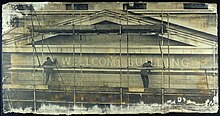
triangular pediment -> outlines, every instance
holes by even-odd
[[[101,24],[105,22],[112,22],[113,24],[130,25],[150,25],[161,24],[161,22],[162,20],[157,18],[156,20],[155,18],[148,16],[144,17],[144,15],[141,16],[134,13],[130,11],[128,12],[124,11],[110,10],[105,10],[107,9],[100,11],[84,17],[77,18],[75,17],[73,22],[74,22],[75,25],[90,25]],[[169,39],[181,42],[194,46],[212,46],[214,40],[215,42],[217,37],[215,35],[211,35],[205,32],[203,32],[185,27],[181,25],[176,24],[171,22],[169,22],[169,30],[170,34]],[[70,19],[68,24],[68,21],[64,21],[58,24],[61,25],[71,25],[72,18],[70,22]],[[163,21],[165,25],[167,25],[167,21]],[[168,38],[168,34],[163,35]]]
[[[123,34],[124,35],[112,34],[97,34],[89,35],[91,34],[86,34],[81,36],[82,42],[80,40],[80,36],[75,34],[74,39],[75,37],[74,41],[76,45],[82,44],[83,45],[87,45],[98,46],[102,45],[109,46],[118,46],[120,43],[120,38],[121,40],[121,45],[126,47],[127,41],[126,37],[127,35]],[[159,45],[158,41],[162,41],[160,37],[159,39],[157,35],[140,35],[136,34],[134,35],[129,35],[128,34],[129,40],[129,45],[130,47],[135,46],[157,46]],[[36,41],[35,40],[35,45],[40,45],[44,44],[53,45],[72,45],[73,43],[73,36],[71,35],[57,34],[59,35],[50,36],[46,36],[49,38],[44,39],[42,43],[42,40]],[[192,45],[181,42],[175,40],[169,39],[169,45],[172,46],[192,46]],[[168,38],[164,37],[163,38],[163,45],[166,46],[168,45]],[[61,40],[63,41],[60,41]]]
[[[155,24],[159,25],[161,24],[161,20],[160,19],[156,19],[149,16],[144,17],[144,16],[137,15],[134,13],[124,11],[116,10],[105,10],[107,9],[100,11],[92,13],[91,14],[82,16],[78,15],[60,22],[58,22],[54,24],[50,27],[51,26],[44,26],[49,30],[53,29],[52,30],[51,32],[44,32],[44,35],[48,35],[49,36],[45,36],[45,40],[48,39],[52,39],[51,36],[55,36],[50,34],[51,33],[59,34],[65,32],[62,30],[60,32],[56,32],[57,30],[55,29],[61,29],[67,30],[66,34],[67,33],[71,34],[73,28],[72,26],[73,22],[76,27],[77,27],[79,32],[82,30],[85,32],[84,30],[92,28],[94,28],[93,32],[97,31],[98,26],[97,27],[94,25],[123,25],[121,26],[126,25],[130,26],[132,27],[128,27],[131,31],[128,33],[136,32],[134,33],[139,33],[139,30],[138,32],[132,31],[132,29],[136,29],[140,27],[137,26],[149,25],[154,27]],[[170,33],[167,32],[163,34],[159,33],[159,37],[164,38],[191,46],[200,47],[211,47],[216,42],[217,36],[212,35],[207,33],[196,30],[182,26],[183,25],[173,24],[171,21],[169,24],[169,28],[165,27],[169,32]],[[42,39],[41,35],[38,36],[34,38],[36,42]],[[28,42],[31,42],[31,37],[29,38],[24,38],[26,39],[21,38],[22,41],[29,39]],[[167,25],[167,21],[162,22],[166,25]],[[36,29],[37,24],[35,27],[35,32],[37,28]],[[118,33],[118,31],[116,32],[112,32],[114,33]],[[103,29],[107,29],[105,28],[100,28]],[[119,31],[119,27],[117,27],[118,29]]]
[[[125,15],[128,13],[125,11],[115,11],[104,9],[104,10],[96,12],[92,14],[84,16],[78,15],[80,16],[75,16],[72,18],[56,23],[55,25],[61,26],[64,25],[72,25],[73,22],[75,26],[76,25],[91,25],[105,21],[113,22],[113,23],[125,25],[144,25],[148,24],[149,25],[153,25],[154,23],[142,20],[140,19],[142,18],[135,16],[137,15],[131,14],[129,12],[129,16]]]

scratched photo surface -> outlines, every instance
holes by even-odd
[[[217,51],[218,47],[217,40],[217,5],[213,3],[167,2],[162,3],[156,2],[20,2],[11,2],[2,5],[2,55],[3,109],[4,113],[23,113],[46,114],[126,114],[183,112],[216,113],[218,110],[218,65],[217,61],[218,57]]]

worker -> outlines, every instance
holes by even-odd
[[[149,80],[148,75],[150,71],[150,69],[141,69],[141,72],[140,72],[143,83],[144,88],[148,88],[149,84]],[[145,62],[142,66],[142,68],[147,68],[152,67],[151,62],[152,61],[147,61],[149,62]]]
[[[55,58],[53,62],[50,57],[47,57],[45,62],[44,62],[42,66],[43,66],[44,70],[44,71],[46,74],[46,79],[45,83],[47,86],[50,77],[52,76],[53,72],[53,65],[56,64],[57,60]]]

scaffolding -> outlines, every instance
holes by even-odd
[[[71,36],[72,34],[72,46],[73,78],[73,89],[69,83],[67,84],[64,80],[65,76],[64,78],[59,71],[63,71],[56,65],[55,69],[60,77],[64,91],[51,90],[47,89],[36,89],[37,85],[36,86],[35,79],[36,75],[35,74],[37,69],[35,65],[35,56],[37,59],[40,66],[41,64],[38,56],[39,54],[35,46],[35,33],[34,35],[35,30],[33,20],[33,15],[37,19],[38,25],[42,31],[42,29],[38,17],[34,10],[35,15],[31,14],[32,28],[32,36],[33,58],[33,75],[34,79],[33,90],[34,94],[33,95],[33,100],[19,100],[7,98],[5,101],[9,102],[10,107],[12,107],[10,102],[16,102],[14,101],[25,102],[29,102],[33,103],[35,113],[37,109],[37,103],[65,103],[69,105],[69,108],[72,103],[75,109],[76,104],[114,104],[118,105],[122,108],[123,105],[129,105],[135,103],[130,103],[130,95],[137,95],[141,93],[139,92],[129,92],[130,84],[130,74],[134,72],[139,72],[140,68],[133,69],[130,65],[131,59],[130,52],[129,47],[130,49],[129,40],[129,32],[125,32],[126,42],[126,53],[122,52],[123,46],[122,48],[123,30],[122,20],[126,20],[127,26],[129,26],[129,18],[131,21],[138,20],[140,25],[140,21],[150,23],[144,20],[139,16],[135,17],[131,17],[128,10],[127,10],[119,15],[120,24],[119,33],[120,38],[119,39],[119,69],[117,68],[113,69],[113,72],[117,70],[119,73],[120,82],[119,80],[119,87],[116,87],[109,91],[108,88],[100,87],[94,90],[87,90],[89,87],[78,86],[78,81],[77,83],[76,77],[78,76],[82,78],[84,69],[86,70],[88,69],[81,64],[77,67],[75,63],[79,64],[78,59],[76,62],[76,55],[79,54],[79,58],[83,60],[83,50],[84,46],[83,45],[84,35],[81,33],[75,33],[75,26],[78,22],[81,27],[81,21],[88,20],[92,18],[101,17],[98,15],[103,13],[101,12],[106,12],[113,16],[113,13],[119,14],[116,12],[112,12],[106,9],[91,15],[82,16],[81,11],[77,17],[73,9],[72,18],[67,21],[71,21],[72,31]],[[160,53],[163,65],[158,68],[154,68],[153,70],[161,71],[161,88],[154,89],[148,88],[146,92],[140,92],[144,95],[152,95],[161,96],[161,108],[165,113],[165,106],[164,108],[165,100],[165,96],[168,95],[174,96],[178,94],[169,92],[173,89],[171,85],[171,75],[170,77],[171,70],[184,70],[180,68],[171,68],[170,64],[171,62],[170,55],[172,52],[170,54],[170,34],[174,31],[170,27],[170,23],[169,12],[165,13],[162,10],[160,16],[161,18],[161,32],[157,33],[158,49]],[[91,101],[89,103],[84,101],[82,94],[102,94],[109,95],[111,94],[120,96],[120,100],[112,102],[104,101],[95,102]],[[40,92],[47,93],[54,92],[64,93],[66,97],[66,101],[54,101],[46,100],[44,97],[43,100],[36,100],[36,92]],[[211,94],[213,89],[210,89],[208,81],[208,70],[213,70],[213,78],[215,82],[215,77],[216,73],[215,71],[216,55],[215,57],[216,51],[216,44],[214,41],[213,50],[213,69],[191,69],[194,70],[200,70],[204,71],[207,84],[207,90],[211,90],[204,95],[208,96]],[[45,39],[44,34],[40,34],[42,43],[41,47],[42,51],[41,56],[42,54],[42,62],[45,55],[44,52],[44,45],[46,45],[51,56],[54,61],[53,51],[52,53],[48,42],[43,40]],[[164,61],[164,39],[163,35],[165,30],[167,30],[167,51],[168,65],[166,68]],[[126,54],[126,68],[123,68],[122,63],[122,54]],[[124,80],[122,74],[126,72],[127,84],[127,88],[122,86]],[[165,74],[168,74],[168,88],[166,88],[164,82]],[[184,94],[184,95],[188,94],[196,96],[196,93],[190,93],[184,92],[186,93],[177,93],[181,95]],[[66,21],[55,24],[58,25],[66,24]],[[77,99],[77,94],[81,94],[81,100]],[[168,22],[164,23],[164,13]],[[77,38],[79,41],[79,45],[77,48]],[[165,23],[167,25],[165,29],[164,28]],[[42,70],[42,79],[44,76]],[[73,93],[73,98],[69,99],[72,95]],[[127,96],[126,100],[122,99]],[[23,90],[26,91],[33,91],[31,90]],[[191,70],[189,68],[185,70]],[[216,86],[213,84],[213,88]],[[94,84],[95,82],[90,81]],[[80,72],[80,75],[77,73]],[[97,35],[100,33],[96,33]],[[153,92],[156,91],[157,93]],[[199,93],[198,91],[195,92]]]

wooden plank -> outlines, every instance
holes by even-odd
[[[82,71],[80,70],[85,71],[97,71],[101,72],[99,71],[114,72],[118,72],[122,71],[123,72],[127,72],[128,70],[126,69],[84,69],[74,68],[76,69],[72,68],[59,68],[59,71]],[[198,69],[198,71],[194,71],[197,69],[186,70],[178,68],[180,69],[178,70],[170,70],[170,72],[174,72],[178,73],[183,72],[188,73],[192,72],[199,73],[203,73],[205,74],[204,70]],[[42,68],[25,68],[18,67],[14,67],[10,68],[11,71],[15,70],[14,71],[18,70],[19,72],[19,70],[22,71],[33,71],[35,69],[37,71],[41,71],[44,69]],[[156,68],[152,70],[151,73],[158,72],[162,72],[162,70]],[[129,69],[129,73],[130,72],[140,72],[140,69]],[[217,70],[212,71],[212,70],[206,72],[209,73],[217,73]],[[166,69],[164,72],[168,72]],[[58,69],[54,69],[55,71]],[[210,67],[209,69],[211,69]]]
[[[144,88],[128,88],[128,91],[131,92],[144,92]]]
[[[184,48],[186,49],[178,48],[170,48],[170,54],[188,54],[192,55],[193,54],[213,54],[213,50],[209,48]],[[108,53],[120,53],[120,50],[117,48],[103,48],[97,49],[99,48],[94,49],[94,47],[88,48],[86,48],[82,47],[82,53],[103,53],[107,54]],[[142,54],[160,54],[160,51],[158,50],[158,46],[157,48],[149,48],[151,49],[143,48],[144,49],[137,48],[133,48],[129,50],[129,53]],[[33,48],[31,47],[21,47],[17,48],[13,47],[3,47],[3,52],[7,52],[26,53],[31,53],[33,52]],[[56,47],[57,48],[52,47],[49,49],[53,52],[51,53],[70,53],[74,52],[71,50],[74,48],[70,47],[65,47],[61,49],[62,48]],[[121,53],[127,53],[126,48],[122,48],[121,51]],[[50,53],[50,51],[49,50],[44,48],[43,54],[44,53]],[[75,53],[80,53],[80,50],[76,48]],[[39,47],[37,47],[37,51],[41,51],[43,50]],[[168,53],[167,52],[167,49],[163,49],[164,54]]]
[[[120,28],[120,25],[116,25],[108,24],[103,25],[99,24],[101,25],[76,25],[74,26],[74,30],[76,33],[79,32],[92,32],[96,33],[100,31],[114,31],[119,32]],[[125,32],[132,31],[132,33],[138,32],[139,33],[141,32],[139,31],[148,32],[157,32],[161,31],[161,26],[159,25],[122,25],[122,32]],[[39,26],[35,26],[35,31],[40,32],[57,32],[61,33],[66,32],[72,32],[72,25],[63,25],[62,27],[50,26],[45,26],[40,28]]]
[[[18,84],[3,84],[3,89],[34,89],[34,85],[30,85]],[[35,85],[35,89],[48,89],[48,86],[46,85]]]

